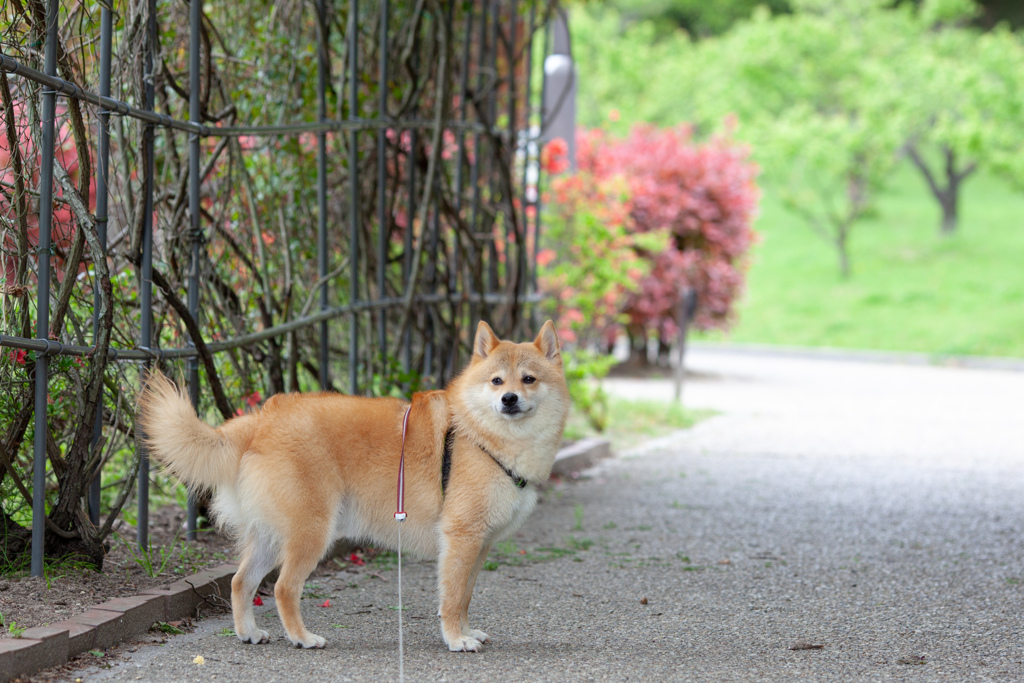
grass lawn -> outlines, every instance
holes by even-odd
[[[741,302],[737,324],[730,335],[705,335],[707,339],[760,343],[924,352],[938,355],[980,355],[1024,357],[1024,193],[1016,193],[997,179],[980,175],[966,181],[961,198],[959,233],[949,238],[938,235],[939,210],[919,174],[907,165],[898,171],[890,188],[880,198],[877,215],[855,226],[851,239],[852,278],[845,282],[839,276],[836,251],[766,191],[756,227],[763,241],[756,246],[745,299]]]

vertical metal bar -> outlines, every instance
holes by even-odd
[[[520,194],[521,218],[521,232],[517,240],[517,271],[520,277],[517,283],[517,292],[520,299],[528,293],[531,274],[531,270],[528,257],[529,214],[528,210],[527,183],[526,171],[529,160],[529,146],[527,141],[529,137],[530,99],[529,89],[531,84],[530,71],[532,64],[532,35],[535,16],[535,3],[531,2],[524,55],[524,134],[522,138],[522,162],[523,166],[522,183]],[[519,148],[519,141],[516,132],[516,124],[512,126],[512,143]],[[526,315],[520,315],[520,321],[525,325],[530,317]],[[514,63],[512,69],[513,77],[516,71]],[[530,306],[531,312],[536,306]]]
[[[436,289],[438,241],[439,237],[439,207],[436,200],[431,212],[428,257],[426,276],[428,294],[434,294]],[[423,370],[425,376],[434,377],[435,387],[439,380],[438,375],[434,374],[434,360],[436,344],[434,318],[436,314],[436,304],[431,303],[426,306],[424,363]],[[435,184],[439,184],[435,175]],[[435,186],[435,196],[438,191]]]
[[[452,336],[452,330],[457,328],[459,309],[458,303],[450,300],[449,307],[449,312],[451,324],[442,328],[445,333],[438,368],[437,387],[443,387],[454,373],[455,361],[452,355],[458,352],[457,338]],[[449,233],[453,238],[453,242],[450,260],[447,260],[447,278],[446,289],[449,294],[455,291],[458,257],[459,247],[458,234],[454,223],[449,223],[445,234],[441,239],[442,243],[446,246]],[[454,19],[455,3],[449,3],[446,14],[446,32],[449,37],[449,42],[454,44]],[[438,254],[435,248],[435,260]]]
[[[533,144],[531,123],[532,119],[531,103],[532,99],[533,43],[533,36],[535,31],[536,13],[536,0],[531,0],[529,26],[525,52],[524,115],[522,194],[524,211],[523,222],[523,235],[524,243],[522,248],[524,256],[527,259],[530,230],[530,217],[528,208],[536,205],[536,201],[531,201],[528,193],[529,171],[531,164],[530,150]],[[536,291],[536,262],[529,263],[527,276],[530,291]]]
[[[96,226],[103,253],[95,258],[106,258],[108,215],[109,143],[109,112],[101,107],[99,115],[98,146],[98,161],[96,181]],[[111,78],[110,74],[112,39],[112,12],[108,6],[101,6],[100,76],[99,88],[101,96],[109,97]],[[89,518],[92,523],[98,525],[100,521],[100,512],[102,473],[99,469],[90,484],[88,499]],[[97,409],[92,440],[92,449],[96,448],[102,434],[103,420],[103,391],[101,385],[99,402]],[[94,283],[93,335],[95,340],[98,333],[101,299],[98,287]]]
[[[350,247],[349,263],[350,275],[350,304],[356,304],[359,300],[359,233],[360,225],[358,156],[358,132],[354,129],[350,132],[349,151],[349,172],[350,188],[349,211]],[[349,119],[353,121],[358,118],[358,0],[350,0],[350,15],[351,29],[349,38],[350,94]],[[349,351],[350,393],[354,395],[359,392],[359,311],[354,311],[350,317],[350,346]]]
[[[50,255],[53,212],[53,189],[56,100],[56,92],[47,88],[43,91],[42,126],[42,156],[40,174],[40,196],[38,252],[37,338],[49,340]],[[35,425],[34,450],[32,537],[30,570],[33,576],[43,576],[46,511],[45,492],[47,459],[46,455],[48,379],[48,357],[46,353],[37,353],[35,365],[34,421]],[[59,8],[59,0],[50,0],[47,8],[44,65],[45,74],[56,76],[57,21]]]
[[[379,209],[377,286],[379,298],[386,298],[386,272],[388,257],[388,236],[386,146],[386,129],[380,128],[377,135],[378,193]],[[379,97],[378,120],[382,121],[387,119],[387,98],[388,6],[388,0],[381,0],[380,5],[379,70],[379,79],[378,83]],[[378,310],[378,342],[382,360],[387,351],[387,317],[385,307]]]
[[[491,197],[495,197],[495,179],[497,164],[501,162],[494,145],[498,144],[494,130],[497,126],[497,67],[500,9],[497,3],[494,2],[492,23],[490,28],[491,34],[487,55],[489,59],[488,66],[493,79],[488,96],[487,110],[488,114],[487,126],[491,128],[489,136],[490,140],[487,173]],[[499,279],[498,266],[498,257],[494,232],[493,222],[487,239],[488,249],[488,270],[487,293],[497,292]]]
[[[548,79],[546,71],[542,67],[541,74],[541,94],[539,108],[538,134],[535,143],[538,147],[537,154],[538,158],[536,179],[537,195],[535,199],[534,226],[534,240],[532,258],[534,266],[533,288],[537,289],[536,267],[537,257],[540,250],[541,232],[542,228],[541,217],[543,205],[539,189],[541,185],[541,181],[543,170],[539,162],[540,152],[540,147],[543,143],[543,135],[545,130],[547,113],[545,108]],[[544,36],[540,59],[543,66],[550,51],[551,39],[551,25],[549,21],[544,28]]]
[[[470,295],[470,331],[474,330],[479,319],[479,305],[473,298],[480,292],[475,292],[476,286],[473,275],[473,271],[481,258],[476,247],[476,237],[479,217],[481,189],[479,176],[480,166],[480,158],[482,149],[480,132],[474,132],[474,153],[471,168],[471,175],[470,182],[473,188],[470,228],[473,238],[470,242],[470,250],[468,255],[470,267],[470,280],[467,284]],[[478,62],[477,66],[476,93],[479,93],[483,86],[488,18],[489,1],[484,1],[482,5],[480,36],[477,58]]]
[[[418,129],[413,129],[410,133],[410,148],[408,160],[408,199],[407,222],[404,239],[403,254],[403,291],[408,288],[409,278],[412,264],[414,220],[417,208],[416,195],[416,152],[418,144]],[[407,373],[411,367],[411,324],[404,330],[403,345],[403,358],[402,363],[403,371]]]
[[[195,322],[200,325],[199,296],[199,279],[203,238],[200,220],[200,140],[197,132],[189,135],[189,199],[191,260],[188,277],[188,309]],[[201,91],[200,55],[201,49],[200,34],[202,3],[198,0],[190,0],[189,73],[189,116],[192,123],[201,123]],[[190,399],[194,408],[198,406],[200,382],[198,357],[191,357],[188,361]],[[188,541],[196,541],[198,512],[196,501],[190,492],[187,509],[186,536]]]
[[[402,273],[402,285],[403,291],[407,290],[412,265],[414,220],[417,210],[417,153],[419,142],[419,129],[413,128],[409,133],[409,152],[407,160],[408,186],[408,198],[407,223],[404,237]],[[412,360],[412,324],[406,326],[403,332],[403,343],[402,364],[403,372],[407,373],[411,370]],[[420,61],[419,27],[417,27],[417,35],[413,37],[413,53],[412,58],[414,71],[418,70]],[[411,116],[416,117],[419,112],[413,111]]]
[[[696,292],[690,287],[686,287],[681,295],[678,310],[679,321],[678,344],[678,360],[674,380],[674,400],[681,403],[685,372],[685,358],[688,326],[696,305]]]
[[[318,132],[317,177],[318,218],[317,230],[318,272],[321,279],[328,274],[327,208],[326,132]],[[330,76],[330,69],[328,47],[328,33],[329,27],[326,16],[326,0],[317,0],[318,34],[318,119],[322,122],[327,118],[326,89]],[[322,389],[326,390],[330,386],[329,363],[329,347],[328,342],[329,322],[325,320],[319,324],[319,381]],[[329,283],[323,282],[319,294],[320,308],[324,311],[328,306]]]
[[[465,123],[468,106],[467,101],[474,15],[471,4],[467,12],[466,25],[461,64],[459,106],[459,123]],[[457,156],[455,178],[456,195],[455,200],[455,214],[461,221],[463,212],[464,168],[466,161],[466,142],[464,129],[460,127],[457,133]],[[461,239],[457,229],[454,236],[453,258],[449,285],[452,292],[457,291],[459,274],[461,270]],[[458,358],[459,344],[457,338],[453,343],[451,363],[453,368],[458,367]],[[453,307],[453,316],[462,317],[462,305],[458,303]],[[463,285],[472,293],[472,279],[470,276]],[[455,330],[460,329],[456,323]]]
[[[155,168],[154,137],[156,128],[148,123],[143,130],[143,144],[146,152],[147,166],[144,194],[142,270],[140,279],[141,331],[141,347],[148,349],[152,346],[152,285],[153,195]],[[148,547],[149,479],[150,462],[148,453],[140,443],[140,460],[137,483],[137,541],[142,550]],[[145,84],[144,109],[155,110],[154,68],[156,45],[156,0],[148,0],[147,39],[144,78]],[[146,362],[147,371],[151,361]]]

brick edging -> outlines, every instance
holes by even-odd
[[[105,649],[145,632],[157,621],[174,621],[193,615],[202,605],[221,606],[230,604],[231,582],[237,568],[236,564],[224,564],[176,581],[166,588],[146,590],[135,596],[116,598],[95,606],[83,613],[64,621],[25,630],[19,638],[0,638],[0,683],[5,683],[15,678],[29,676],[39,671],[61,665],[80,653],[94,649]]]

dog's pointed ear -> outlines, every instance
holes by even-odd
[[[562,363],[560,351],[560,344],[556,333],[554,323],[550,320],[546,320],[534,342],[535,347],[551,361],[559,365]]]
[[[485,322],[481,320],[478,325],[474,345],[474,360],[482,359],[486,358],[495,347],[500,343],[500,339],[496,336],[491,327]]]

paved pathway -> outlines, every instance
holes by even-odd
[[[614,680],[777,681],[805,680],[1024,681],[1024,373],[900,366],[748,356],[702,351],[690,355],[696,375],[685,387],[687,404],[721,411],[692,430],[659,440],[601,467],[590,477],[553,488],[494,570],[482,573],[470,611],[475,623],[494,639],[480,655],[447,653],[434,620],[434,564],[409,564],[405,572],[407,680],[512,681]],[[232,625],[228,616],[202,620],[194,633],[169,639],[165,646],[142,646],[112,667],[75,673],[88,681],[397,680],[395,570],[385,567],[378,574],[338,572],[314,580],[333,606],[317,607],[322,598],[304,600],[303,611],[313,631],[330,639],[323,651],[296,651],[287,646],[269,598],[258,619],[277,639],[264,646],[247,646],[217,633]],[[614,393],[647,397],[671,394],[669,382],[616,380],[609,385]],[[821,648],[792,650],[798,642]]]

